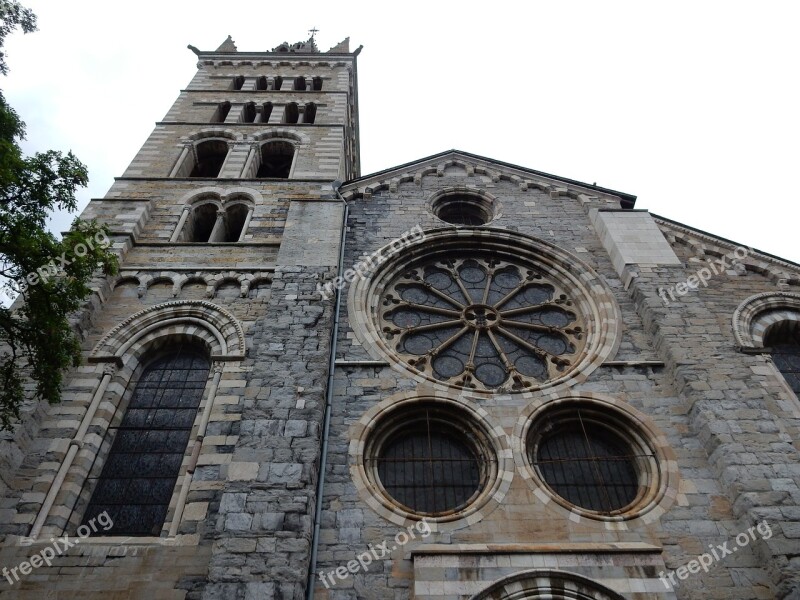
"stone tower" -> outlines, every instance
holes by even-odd
[[[356,56],[346,40],[327,52],[319,52],[314,39],[261,52],[239,52],[230,37],[215,51],[196,50],[198,72],[103,199],[93,199],[81,216],[108,224],[120,259],[120,274],[112,281],[97,281],[97,293],[77,322],[88,360],[68,381],[60,406],[27,408],[21,428],[3,439],[3,565],[15,565],[65,531],[71,534],[106,508],[116,524],[101,537],[89,538],[36,573],[38,581],[15,581],[0,597],[26,590],[37,599],[44,589],[68,595],[125,589],[131,597],[194,598],[300,598],[306,585],[334,305],[320,301],[318,287],[334,276],[339,253],[344,208],[331,183],[359,176]],[[169,400],[168,370],[202,382],[190,411]],[[161,379],[157,392],[135,391],[137,380]],[[88,576],[63,577],[68,569]],[[123,509],[118,503],[140,496]]]

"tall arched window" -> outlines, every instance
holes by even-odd
[[[320,77],[314,77],[312,81],[312,85],[313,91],[318,91],[322,90],[322,78]]]
[[[268,86],[267,85],[267,79],[265,76],[261,76],[256,79],[256,90],[267,90]]]
[[[303,123],[312,124],[315,122],[317,108],[315,103],[309,103],[305,105],[303,113]]]
[[[239,242],[242,235],[249,211],[248,205],[236,203],[226,207],[224,223],[225,227],[225,242]]]
[[[188,241],[201,242],[208,242],[215,225],[218,210],[216,204],[212,203],[207,203],[195,207],[191,215],[191,220],[189,224],[190,232]]]
[[[294,83],[293,89],[299,91],[305,91],[306,89],[306,81],[304,77],[303,76],[299,76],[295,78]]]
[[[281,76],[276,76],[274,79],[274,90],[278,91],[281,90],[283,79]]]
[[[283,122],[289,124],[294,124],[298,122],[299,114],[299,109],[297,103],[291,102],[285,106]]]
[[[285,179],[289,177],[294,156],[294,147],[291,143],[280,140],[268,142],[262,145],[261,150],[260,165],[256,174],[256,178],[281,178]]]
[[[227,156],[228,150],[228,145],[226,141],[222,140],[210,140],[199,143],[195,148],[197,160],[189,177],[217,177]]]
[[[233,90],[241,90],[244,84],[245,80],[246,79],[242,76],[237,76],[233,78],[232,87]]]
[[[773,362],[784,377],[790,388],[800,397],[800,330],[796,321],[786,321],[774,325],[768,333],[764,341],[765,348],[769,348]]]
[[[127,410],[118,426],[108,430],[113,436],[111,447],[95,486],[87,509],[84,514],[83,523],[87,523],[105,511],[114,523],[106,535],[159,535],[166,518],[169,505],[206,384],[210,365],[207,356],[197,348],[177,346],[162,354],[145,367],[132,394]],[[87,484],[95,483],[89,478]]]
[[[212,118],[211,122],[218,123],[224,123],[227,117],[230,110],[231,106],[230,102],[226,101],[225,102],[219,103]]]
[[[268,123],[273,109],[273,105],[272,102],[267,102],[262,105],[262,109],[261,111],[262,115],[261,122],[264,123]]]
[[[251,123],[255,122],[257,112],[256,107],[254,102],[249,102],[244,105],[242,115],[242,122],[247,123]]]

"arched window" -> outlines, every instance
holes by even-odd
[[[207,140],[196,145],[195,149],[197,160],[189,177],[217,177],[227,156],[228,150],[228,145],[226,141],[222,140]]]
[[[178,227],[183,229],[183,236],[175,237],[172,241],[180,241],[202,243],[238,242],[244,233],[252,207],[244,202],[235,202],[226,204],[224,210],[220,210],[217,204],[213,202],[205,202],[194,207],[184,226],[180,222]]]
[[[226,101],[225,102],[219,103],[212,118],[211,122],[218,123],[224,123],[230,110],[231,106],[230,102]]]
[[[322,78],[320,77],[314,77],[312,80],[312,87],[313,91],[321,91],[322,89]]]
[[[198,242],[208,242],[214,229],[218,210],[216,204],[212,203],[207,203],[196,206],[192,212],[191,219],[189,225],[189,229],[191,233],[187,241]]]
[[[315,103],[309,103],[305,105],[303,113],[303,123],[312,124],[315,122],[317,108]]]
[[[197,348],[177,346],[151,361],[142,371],[122,420],[116,428],[109,428],[113,441],[83,517],[84,525],[105,511],[113,523],[106,535],[135,535],[158,536],[165,521],[175,485],[206,384],[210,366],[207,356]],[[89,478],[86,483],[95,483]]]
[[[290,124],[294,124],[298,122],[299,114],[299,109],[297,103],[291,102],[286,105],[284,112],[283,123]]]
[[[773,362],[784,377],[790,388],[800,397],[800,330],[796,321],[785,321],[775,325],[770,329],[765,338],[765,347],[769,349]]]
[[[267,79],[265,76],[261,76],[256,79],[256,90],[267,90]]]
[[[244,105],[242,115],[242,122],[247,123],[251,123],[255,122],[257,112],[256,107],[254,102],[249,102]]]
[[[271,102],[267,102],[262,105],[261,115],[262,113],[261,123],[268,123],[270,119],[272,112],[273,108],[273,104]]]
[[[244,84],[245,80],[246,79],[242,76],[237,76],[233,78],[232,89],[235,90],[241,90]]]
[[[274,79],[274,90],[281,90],[283,79],[281,76],[276,76]]]
[[[294,156],[294,146],[289,142],[277,140],[268,142],[262,145],[261,150],[260,165],[256,175],[257,178],[282,178],[284,179],[289,177]]]
[[[225,230],[225,242],[238,242],[243,234],[246,221],[249,213],[248,205],[236,203],[226,207],[224,220]]]
[[[306,91],[306,79],[302,76],[295,77],[293,89],[297,91]]]

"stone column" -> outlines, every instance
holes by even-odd
[[[184,206],[177,226],[170,239],[170,242],[176,242],[184,228],[189,215],[191,211],[191,206],[187,205]]]

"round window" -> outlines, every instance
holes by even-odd
[[[429,404],[419,404],[391,417],[391,423],[379,423],[365,450],[365,464],[368,474],[390,504],[415,515],[437,517],[451,515],[463,510],[482,494],[495,468],[493,456],[483,434],[457,410]]]
[[[434,214],[443,221],[458,226],[482,226],[492,220],[493,216],[492,206],[488,200],[482,196],[460,193],[441,196],[434,200],[431,207]]]
[[[658,465],[652,450],[634,423],[592,406],[571,404],[551,411],[532,424],[528,437],[528,458],[538,477],[544,485],[563,505],[603,516],[615,515],[637,509],[650,500],[654,490],[658,488]]]
[[[501,388],[521,389],[552,379],[565,370],[584,341],[582,320],[574,310],[573,302],[540,272],[517,263],[479,256],[435,260],[406,271],[387,288],[382,305],[383,330],[396,351],[412,366],[437,380],[462,386],[490,390]]]
[[[348,307],[355,334],[364,347],[377,358],[387,358],[419,380],[481,393],[525,393],[579,382],[616,351],[619,343],[620,322],[618,306],[606,284],[578,259],[545,242],[505,230],[474,228],[461,232],[445,229],[426,231],[420,240],[395,251],[393,244],[375,253],[383,258],[376,262],[351,285]]]

